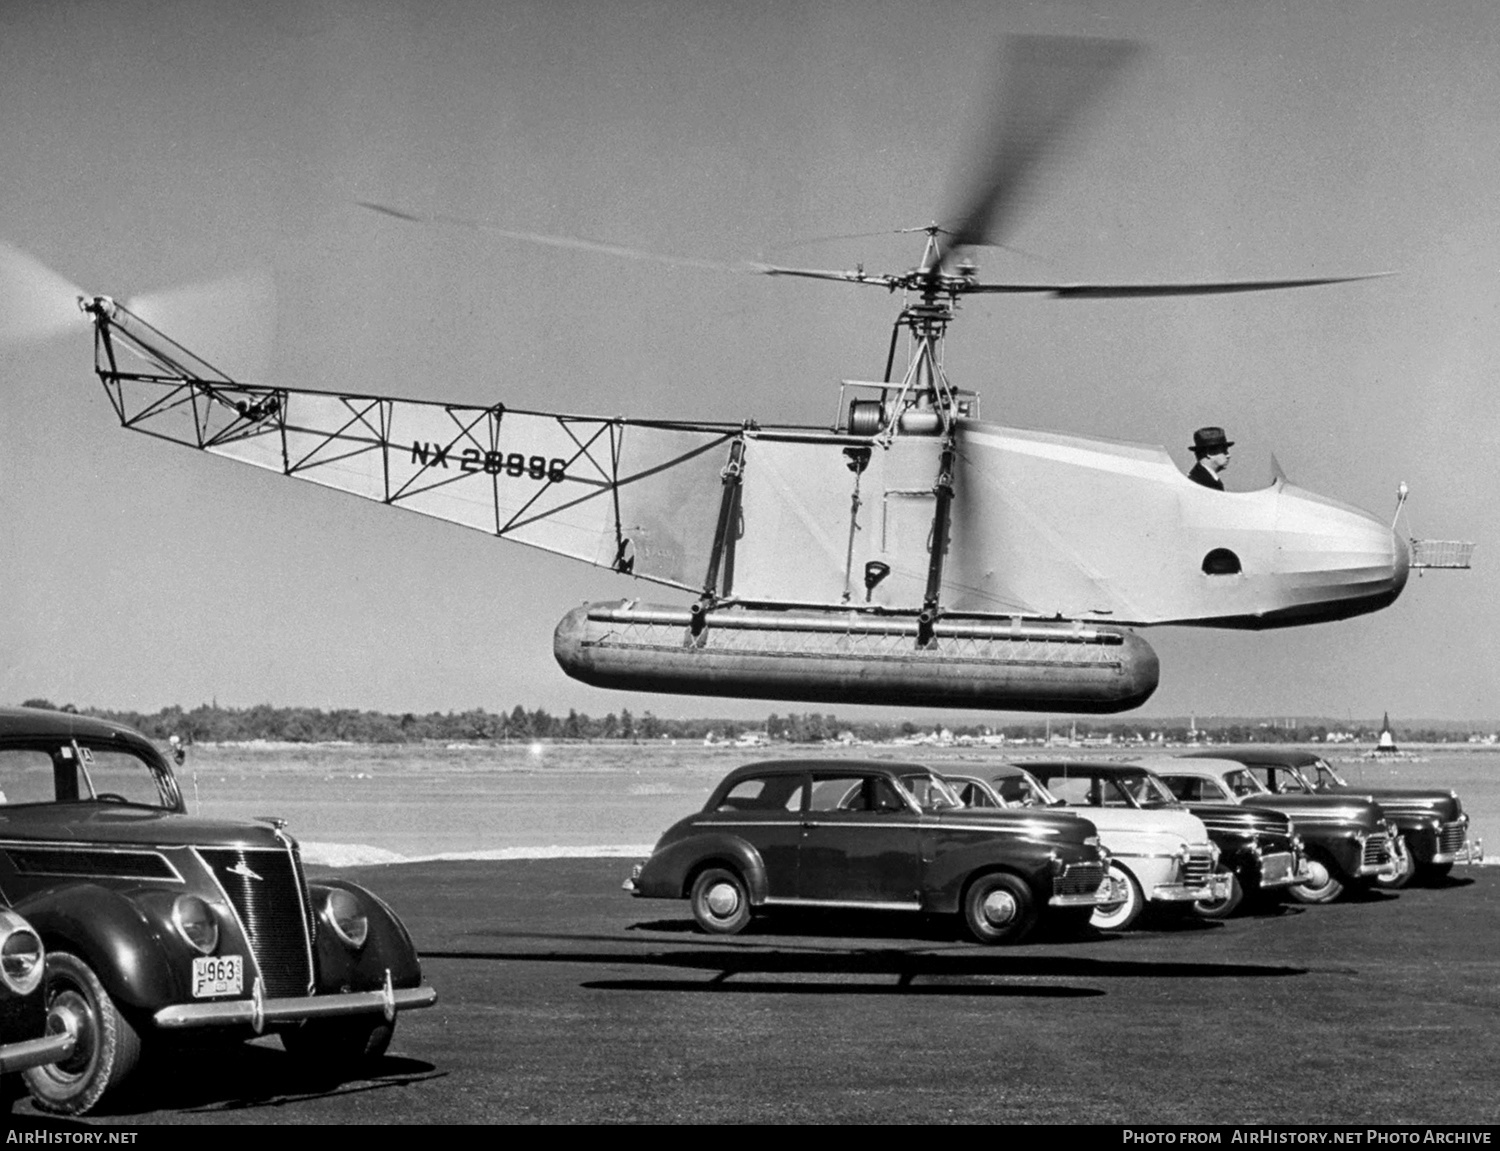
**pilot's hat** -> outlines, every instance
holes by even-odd
[[[1235,445],[1231,441],[1227,441],[1223,427],[1208,426],[1194,431],[1194,444],[1192,449],[1197,456],[1201,457],[1220,453]]]

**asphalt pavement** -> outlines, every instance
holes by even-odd
[[[896,915],[767,917],[732,939],[697,935],[684,902],[635,900],[620,890],[629,860],[577,859],[406,864],[341,872],[381,894],[408,923],[440,999],[436,1007],[402,1016],[389,1054],[362,1079],[316,1083],[295,1072],[274,1039],[162,1058],[115,1113],[51,1125],[663,1122],[817,1122],[1494,1124],[1500,1117],[1500,868],[1459,868],[1445,885],[1320,907],[1285,906],[1219,924],[1167,923],[1089,940],[1041,939],[1012,948],[987,948],[965,941],[955,923]],[[23,1100],[12,1118],[29,1124],[37,1113]]]

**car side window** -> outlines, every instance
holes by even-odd
[[[888,812],[906,811],[907,807],[892,783],[883,777],[841,775],[837,776],[816,776],[813,781],[808,811],[821,812],[844,811],[873,812]]]
[[[1202,790],[1201,781],[1190,777],[1162,776],[1164,781],[1174,796],[1180,800],[1187,801],[1197,801],[1201,798]]]
[[[28,748],[0,748],[0,804],[52,803],[57,800],[53,757],[47,750]]]
[[[742,811],[799,811],[801,807],[802,787],[802,778],[798,776],[774,776],[770,777],[752,777],[740,781],[723,798],[716,809],[721,812]]]
[[[1057,797],[1070,806],[1080,807],[1099,806],[1097,799],[1097,790],[1089,778],[1074,776],[1053,777],[1047,783],[1048,789]]]

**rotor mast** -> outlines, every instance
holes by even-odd
[[[932,412],[945,432],[959,413],[957,393],[946,377],[943,362],[943,346],[948,327],[955,317],[957,298],[972,275],[972,265],[962,264],[957,275],[944,271],[945,255],[938,237],[946,233],[935,222],[920,230],[928,236],[920,266],[903,276],[893,278],[892,289],[900,287],[917,298],[906,303],[894,322],[885,376],[886,383],[892,382],[897,344],[904,329],[911,336],[912,348],[890,417],[894,426],[901,414],[913,409]]]

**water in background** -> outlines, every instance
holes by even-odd
[[[713,786],[734,766],[766,758],[869,758],[923,762],[957,771],[1006,758],[1000,750],[932,747],[782,748],[728,748],[664,741],[647,743],[460,745],[198,745],[178,773],[191,811],[208,817],[235,818],[275,815],[289,820],[288,830],[306,843],[357,845],[406,857],[562,847],[649,846],[674,821],[701,808]],[[1419,749],[1426,762],[1332,761],[1351,784],[1455,788],[1471,818],[1471,836],[1483,837],[1490,857],[1500,852],[1500,749]],[[346,863],[379,857],[346,853]]]

